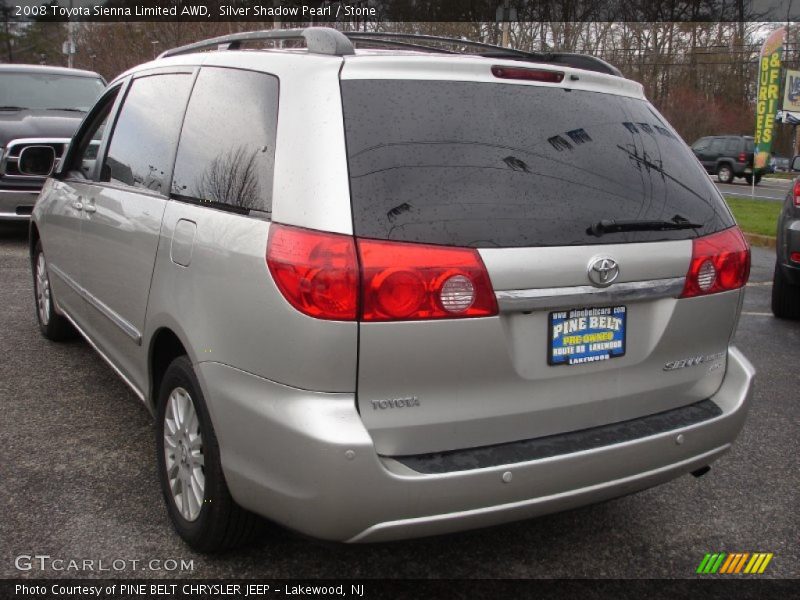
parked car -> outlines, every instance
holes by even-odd
[[[798,175],[784,201],[783,207],[778,220],[776,244],[776,262],[772,290],[772,312],[777,318],[792,319],[800,319],[800,156],[795,156],[792,161],[791,170]]]
[[[752,136],[727,135],[723,136],[713,136],[700,138],[690,147],[708,173],[716,176],[721,183],[732,183],[735,178],[744,178],[748,184],[753,184],[753,164],[754,140]],[[760,182],[763,173],[757,173],[755,177],[756,185]]]
[[[776,156],[773,157],[775,166],[774,172],[788,172],[790,169],[790,159],[786,157]]]
[[[674,130],[643,95],[642,87],[602,61],[587,56],[534,54],[472,43],[466,56],[427,52],[428,38],[314,29],[239,33],[175,49],[116,78],[82,123],[59,170],[48,179],[33,213],[30,242],[38,323],[45,338],[58,341],[77,329],[155,415],[158,470],[167,509],[177,532],[194,548],[209,552],[239,543],[258,530],[259,516],[322,539],[363,542],[431,535],[522,519],[628,494],[691,472],[698,476],[731,447],[745,419],[755,371],[731,341],[749,271],[750,251],[721,196]],[[249,41],[305,41],[307,50],[240,50]],[[34,148],[20,159],[25,169],[47,173],[53,156]],[[98,153],[86,153],[101,131]]]
[[[17,220],[28,220],[44,181],[44,177],[26,175],[20,172],[18,162],[21,151],[30,146],[45,146],[52,149],[58,160],[87,110],[94,104],[105,86],[104,80],[96,73],[82,70],[19,64],[0,64],[0,221]]]

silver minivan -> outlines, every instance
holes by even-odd
[[[214,552],[257,535],[263,517],[312,536],[353,543],[431,535],[523,519],[627,494],[690,473],[700,475],[730,448],[743,424],[755,371],[732,343],[749,271],[750,250],[719,193],[684,142],[643,95],[642,88],[599,59],[562,54],[544,56],[456,40],[460,53],[435,52],[425,46],[431,39],[314,29],[237,34],[175,49],[116,78],[82,123],[57,173],[48,179],[32,215],[30,243],[39,324],[45,337],[56,341],[79,331],[156,417],[157,461],[167,509],[179,534],[195,549]],[[51,166],[33,149],[19,164],[33,173]]]

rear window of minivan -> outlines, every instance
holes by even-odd
[[[711,233],[733,226],[733,221],[720,195],[687,146],[647,101],[616,95],[552,87],[471,82],[400,80],[345,80],[341,83],[355,235],[359,237],[471,247],[510,247],[600,244],[683,239]],[[610,233],[597,238],[587,230],[601,220],[669,220],[677,215],[701,225],[698,229]]]

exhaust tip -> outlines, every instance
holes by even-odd
[[[694,477],[699,478],[701,477],[710,471],[711,467],[707,465],[696,470],[691,472],[691,473]]]

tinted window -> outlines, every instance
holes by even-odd
[[[179,198],[244,212],[256,211],[271,213],[272,187],[277,119],[278,81],[274,76],[253,72],[222,68],[203,68],[199,75],[188,107],[181,137],[172,185],[172,193]]]
[[[88,125],[80,132],[80,136],[75,143],[71,160],[67,170],[72,173],[76,172],[87,178],[93,178],[95,174],[95,163],[100,145],[104,135],[110,114],[120,88],[119,85],[116,89],[112,90],[93,108],[93,112],[89,119]]]
[[[702,138],[695,142],[692,148],[697,151],[705,150],[709,147],[710,139],[708,138]]]
[[[740,138],[728,138],[725,147],[725,153],[731,155],[735,155],[740,152],[741,142]]]
[[[478,247],[540,246],[632,242],[686,238],[730,227],[733,222],[718,192],[683,141],[677,137],[648,102],[627,97],[538,86],[435,81],[343,80],[342,87],[355,233],[363,237]],[[676,214],[703,225],[699,230],[612,233],[598,238],[586,232],[589,227],[602,219],[671,220]]]
[[[11,106],[34,109],[76,109],[86,111],[92,106],[105,87],[100,78],[40,73],[11,73],[0,73],[0,106]]]
[[[712,153],[720,154],[724,153],[725,142],[725,138],[715,138],[712,143],[710,149]]]
[[[193,78],[188,74],[166,74],[138,78],[133,81],[121,109],[113,131],[107,157],[103,165],[102,180],[165,193],[167,180],[170,173],[183,115]]]

